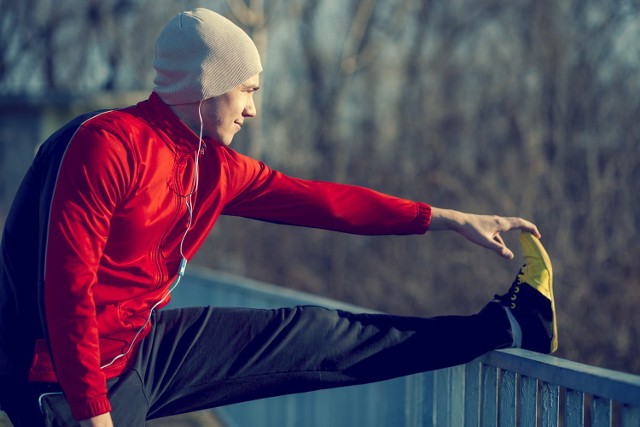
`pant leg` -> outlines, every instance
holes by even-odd
[[[141,344],[134,369],[140,374],[149,404],[148,419],[285,394],[372,382],[464,363],[490,350],[511,345],[512,339],[507,318],[502,307],[491,302],[480,314],[469,316],[447,316],[431,318],[407,317],[378,314],[357,314],[309,306],[267,310],[228,308],[193,308],[161,311],[157,314],[152,332]]]
[[[15,398],[6,409],[9,417],[14,427],[76,427],[80,424],[74,419],[67,401],[58,383],[36,383],[24,382],[23,386],[15,388]],[[124,374],[120,377],[111,379],[107,382],[109,397],[113,407],[111,416],[115,426],[144,426],[147,414],[147,402],[144,388],[137,372],[132,370]]]

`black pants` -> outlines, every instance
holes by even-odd
[[[142,341],[132,370],[107,382],[115,426],[143,426],[145,420],[278,395],[372,382],[465,363],[488,351],[510,345],[512,341],[509,323],[503,308],[496,303],[490,303],[478,314],[471,316],[448,316],[429,318],[408,317],[379,314],[359,314],[308,306],[268,310],[208,307],[166,310],[155,314],[152,333]],[[48,394],[40,398],[46,420],[38,423],[53,426],[76,425],[62,394]],[[21,425],[20,417],[43,417],[39,410],[33,414],[42,392],[55,393],[56,385],[31,384],[27,404],[7,410],[16,427],[37,425],[32,419]]]

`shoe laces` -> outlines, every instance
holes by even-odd
[[[521,277],[524,273],[526,263],[520,270],[510,288],[505,294],[501,295],[496,294],[495,299],[499,301],[504,305],[508,307],[513,311],[516,307],[516,301],[518,297],[518,293],[520,292],[520,287],[522,284]]]

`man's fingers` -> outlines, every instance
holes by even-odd
[[[500,253],[502,257],[508,260],[510,260],[514,258],[514,254],[513,253],[510,249],[505,246],[503,246],[501,253]]]
[[[498,233],[495,237],[494,235],[494,240],[496,243],[493,248],[499,255],[508,260],[514,259],[514,255],[511,250],[507,247],[499,234]]]
[[[514,230],[515,229],[526,231],[532,234],[537,238],[541,238],[541,235],[537,228],[535,224],[521,218],[512,217],[510,218],[506,218],[507,222],[508,222],[507,229],[503,229],[502,231]]]
[[[498,244],[493,247],[493,250],[497,253],[502,257],[508,260],[510,260],[514,258],[514,254],[512,252],[506,245],[502,244]]]
[[[509,260],[514,258],[514,255],[511,250],[507,247],[499,233],[496,233],[490,241],[489,248],[496,252],[502,257]]]

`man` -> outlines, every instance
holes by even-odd
[[[446,210],[352,186],[291,178],[228,148],[247,118],[257,115],[252,95],[259,89],[260,59],[254,44],[242,30],[213,11],[198,9],[177,15],[162,31],[156,43],[155,88],[149,99],[129,108],[80,116],[53,134],[39,151],[20,188],[5,225],[1,252],[0,315],[0,374],[3,378],[0,401],[16,427],[41,425],[136,426],[148,419],[275,395],[370,382],[463,363],[493,349],[513,346],[552,353],[557,345],[551,264],[540,242],[537,227],[524,219],[474,215]],[[415,234],[433,230],[453,230],[509,259],[513,257],[499,233],[522,229],[521,242],[527,263],[508,292],[475,315],[422,318],[349,313],[316,307],[297,307],[274,310],[231,309],[203,307],[162,311],[191,259],[221,214],[358,234]]]

